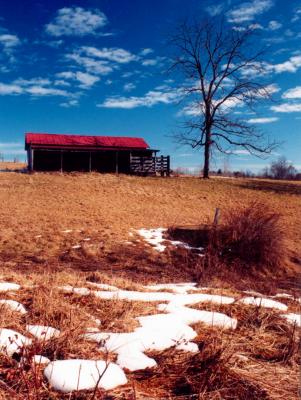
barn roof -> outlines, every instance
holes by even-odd
[[[142,149],[148,149],[149,145],[145,141],[143,138],[129,137],[98,136],[88,136],[68,134],[59,134],[37,133],[26,133],[25,138],[25,148],[27,149],[29,145],[47,146],[64,147],[78,147],[92,147],[119,148]]]

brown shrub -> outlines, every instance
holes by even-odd
[[[219,256],[224,257],[229,261],[237,261],[244,265],[254,265],[262,267],[280,267],[284,260],[284,256],[283,233],[279,221],[280,215],[269,208],[267,205],[254,202],[249,206],[245,208],[232,209],[226,213],[225,218],[224,225],[217,229],[213,228],[209,245]]]

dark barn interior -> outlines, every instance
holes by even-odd
[[[147,143],[142,138],[124,137],[89,136],[27,133],[25,140],[25,146],[28,156],[28,167],[29,171],[53,171],[70,172],[75,171],[82,172],[123,173],[128,174],[155,175],[157,171],[164,175],[169,175],[169,157],[156,157],[157,150],[150,149]]]

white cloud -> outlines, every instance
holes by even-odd
[[[282,63],[272,65],[272,70],[273,68],[276,73],[287,72],[296,72],[301,66],[301,55],[297,55],[289,58],[290,59]]]
[[[37,85],[29,87],[23,90],[26,92],[34,96],[69,96],[69,93],[64,90],[53,88],[46,88],[42,86],[37,86]]]
[[[275,20],[271,20],[268,25],[268,29],[273,30],[271,31],[277,30],[282,27],[282,24]]]
[[[23,91],[22,87],[20,85],[12,84],[0,83],[0,95],[17,95],[22,93]]]
[[[104,13],[97,9],[90,10],[86,10],[81,7],[65,7],[58,10],[56,15],[53,21],[46,25],[45,29],[47,33],[51,35],[56,37],[63,36],[82,36],[92,34],[96,34],[99,29],[103,27],[108,23],[107,18]]]
[[[164,104],[168,104],[173,103],[179,99],[180,95],[179,91],[172,89],[168,91],[158,90],[154,89],[156,90],[148,91],[145,95],[140,97],[134,96],[129,97],[119,96],[115,96],[107,98],[103,103],[97,105],[98,107],[111,108],[117,108],[130,109],[138,107],[151,107],[159,103]]]
[[[98,81],[100,80],[100,78],[94,75],[87,73],[79,71],[75,72],[67,71],[56,74],[57,77],[62,78],[78,81],[80,83],[80,87],[84,88],[88,88],[92,86]]]
[[[153,66],[158,65],[162,66],[164,61],[166,60],[166,57],[162,57],[158,56],[158,57],[150,59],[146,59],[142,61],[142,65],[145,66]]]
[[[127,92],[131,91],[136,88],[136,85],[133,83],[125,83],[123,87],[124,91],[128,91]]]
[[[66,102],[61,103],[60,106],[65,108],[69,108],[73,107],[78,106],[78,100],[76,99],[72,99]]]
[[[102,60],[96,60],[93,58],[81,56],[81,55],[77,53],[73,53],[71,54],[67,54],[66,57],[68,59],[76,62],[77,64],[86,69],[87,72],[92,73],[99,75],[106,75],[112,72],[114,68],[113,67],[108,61]]]
[[[10,51],[21,44],[21,42],[17,36],[15,35],[9,34],[5,33],[7,34],[1,34],[0,37],[0,42],[3,47],[5,51],[9,52]]]
[[[228,21],[232,23],[241,23],[253,20],[257,16],[269,10],[273,5],[272,0],[254,0],[249,2],[245,2],[241,4],[235,9],[231,10],[227,13]]]
[[[297,86],[294,88],[288,89],[287,91],[283,93],[282,98],[288,99],[292,99],[301,98],[301,86]]]
[[[210,16],[216,16],[222,13],[222,12],[224,8],[223,4],[215,4],[217,5],[212,5],[205,8],[207,9],[205,9]]]
[[[297,112],[301,112],[301,103],[284,103],[280,105],[273,106],[270,108],[272,111],[284,113]]]
[[[141,50],[139,54],[141,56],[145,56],[150,54],[154,52],[154,50],[150,48],[145,48]]]
[[[296,9],[295,10],[294,12],[295,14],[291,20],[291,22],[295,22],[299,20],[301,15],[301,7],[300,7]]]
[[[34,78],[30,80],[25,80],[21,78],[11,83],[0,83],[0,95],[15,95],[28,94],[34,96],[66,96],[64,97],[70,96],[70,93],[60,89],[49,87],[50,82],[46,79],[44,83],[42,78]]]
[[[247,122],[255,124],[263,124],[268,123],[275,122],[280,118],[276,117],[267,117],[263,118],[252,118],[247,121]]]
[[[94,47],[83,46],[80,50],[86,54],[86,55],[91,57],[103,59],[119,63],[129,63],[129,62],[137,60],[137,56],[124,49],[120,48],[104,48],[98,49]]]

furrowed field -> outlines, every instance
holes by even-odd
[[[300,312],[301,184],[295,182],[249,179],[214,178],[206,180],[190,177],[150,178],[91,173],[79,174],[0,172],[0,399],[167,399],[297,399],[300,337]],[[229,211],[250,206],[280,214],[279,231],[283,237],[283,254],[278,268],[236,268],[233,262],[229,268],[219,260],[205,256],[190,248],[167,243],[163,251],[157,251],[137,230],[144,228],[172,228],[178,226],[212,224],[216,208],[220,209],[220,225]],[[65,390],[55,381],[55,375],[45,373],[56,360],[103,360],[106,365],[115,365],[122,377],[118,383],[111,379],[109,367],[99,373],[91,387],[84,384],[86,378],[72,375],[74,366],[61,367],[67,372]],[[147,337],[139,348],[127,347],[127,351],[138,356],[133,360],[120,350],[125,336],[115,336],[131,332]],[[26,346],[18,346],[13,352],[3,338],[5,329],[11,329],[31,340]],[[56,328],[58,332],[50,337],[36,335],[27,325]],[[36,355],[48,357],[46,364],[33,361]],[[185,283],[191,284],[154,287],[149,285]],[[113,347],[113,337],[122,343]],[[7,282],[21,286],[6,288]],[[109,342],[103,333],[113,334]],[[92,376],[83,367],[82,375]],[[9,300],[18,301],[14,306]]]

